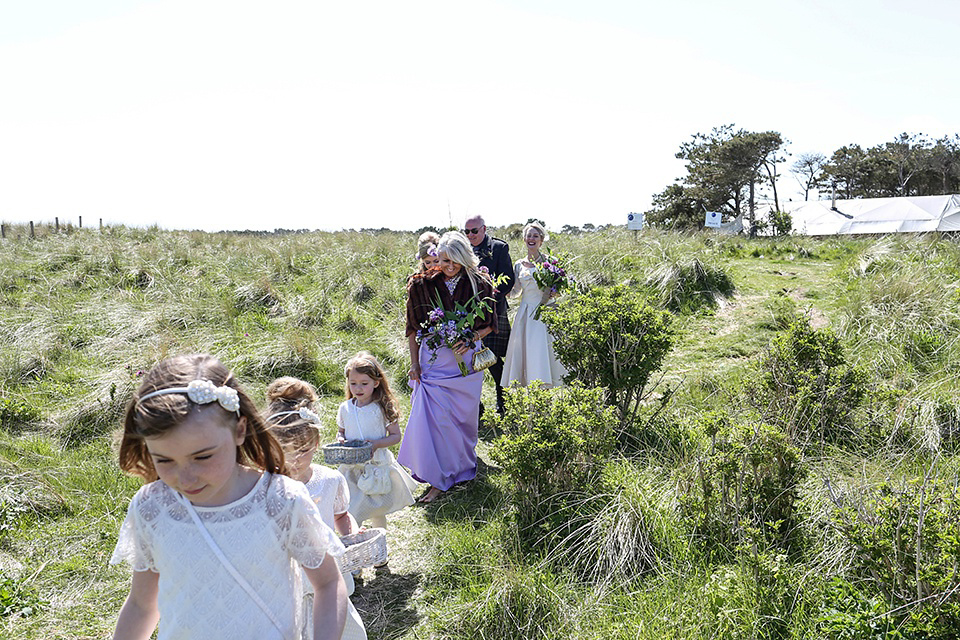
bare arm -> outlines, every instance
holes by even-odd
[[[349,535],[357,531],[359,527],[354,517],[347,511],[342,512],[344,513],[334,515],[334,523],[336,531],[339,535],[344,536]]]
[[[419,361],[419,344],[417,343],[415,334],[408,335],[408,347],[410,355],[411,366],[409,372],[409,379],[413,381],[419,381],[421,372]]]
[[[121,609],[113,638],[117,640],[146,640],[150,638],[159,620],[159,614],[157,601],[159,574],[149,571],[134,571],[132,580],[130,592]]]
[[[369,440],[374,451],[381,448],[384,448],[395,445],[401,441],[401,433],[398,423],[395,421],[386,426],[387,435],[382,438],[374,440]]]
[[[305,572],[315,591],[313,610],[314,624],[314,640],[340,640],[346,622],[347,600],[346,587],[335,559],[328,553],[319,567],[312,569],[304,567]]]

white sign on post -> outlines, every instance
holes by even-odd
[[[634,213],[632,212],[628,214],[627,223],[627,230],[642,230],[644,223],[644,213]]]
[[[721,228],[722,214],[719,212],[707,211],[705,215],[705,227],[712,228]]]

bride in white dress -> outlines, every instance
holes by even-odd
[[[516,262],[514,266],[516,283],[510,295],[520,295],[520,303],[517,308],[505,357],[502,383],[505,388],[515,381],[525,387],[535,380],[540,380],[544,387],[559,386],[567,371],[556,359],[553,348],[554,339],[544,323],[534,317],[537,308],[548,300],[547,290],[539,287],[533,275],[538,263],[543,262],[545,257],[540,251],[540,247],[547,238],[546,230],[539,223],[531,222],[523,228],[523,238],[527,253],[527,257]]]

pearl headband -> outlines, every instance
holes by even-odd
[[[190,382],[187,387],[175,387],[162,389],[145,394],[138,399],[138,404],[145,400],[156,396],[172,394],[184,394],[194,403],[202,405],[217,401],[225,410],[239,414],[240,402],[237,390],[228,386],[216,386],[210,380],[200,379]]]
[[[284,416],[291,415],[297,415],[302,419],[317,425],[321,424],[319,416],[313,411],[307,407],[302,407],[297,410],[279,412],[268,417],[266,421],[270,423],[274,422],[274,419]]]

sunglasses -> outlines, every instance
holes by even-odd
[[[478,227],[474,228],[467,228],[463,229],[464,234],[467,235],[476,234],[480,232],[484,227]]]

